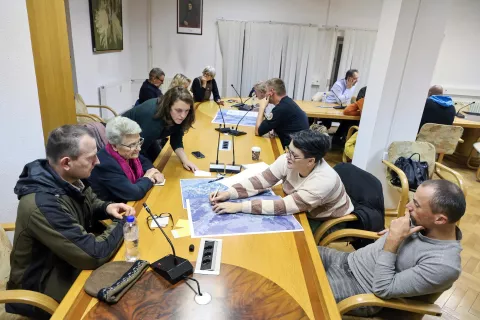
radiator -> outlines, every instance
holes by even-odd
[[[120,114],[130,109],[134,105],[135,101],[135,96],[132,97],[132,80],[126,80],[121,82],[102,86],[99,88],[100,94],[100,103],[110,107]],[[107,119],[112,117],[111,112],[105,110],[101,110],[101,114],[102,118]]]

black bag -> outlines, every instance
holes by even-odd
[[[395,161],[394,165],[400,169],[404,172],[407,178],[409,185],[409,189],[413,191],[417,189],[419,185],[428,179],[428,163],[424,161],[421,161],[419,153],[414,153],[408,158],[400,157]],[[396,186],[400,187],[401,183],[398,175],[393,171],[391,171],[392,178],[391,183]],[[419,159],[418,161],[412,160],[413,155],[418,155]]]

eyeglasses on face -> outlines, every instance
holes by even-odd
[[[141,146],[142,146],[144,142],[144,138],[142,136],[139,141],[131,144],[130,145],[120,144],[121,145],[127,148],[129,148],[129,150],[132,150],[137,148],[141,148]]]
[[[285,152],[289,158],[293,159],[294,160],[301,160],[306,158],[303,157],[299,157],[294,154],[289,148],[288,146],[286,147],[285,148]]]

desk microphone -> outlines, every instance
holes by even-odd
[[[172,253],[154,262],[150,265],[153,270],[172,284],[176,283],[188,276],[193,274],[193,267],[191,263],[187,260],[176,255],[175,250],[173,244],[155,218],[146,203],[143,203],[143,206],[147,212],[152,218],[155,222],[167,240],[171,247],[173,255]]]
[[[226,133],[226,134],[230,133],[230,128],[227,128],[225,122],[223,114],[221,107],[218,103],[217,101],[214,102],[217,104],[219,111],[220,112],[223,123],[223,129],[220,125],[217,129],[216,127],[215,130],[220,132],[222,133]]]
[[[235,162],[235,147],[234,143],[235,135],[232,135],[232,155],[233,153],[232,160],[232,164],[230,165],[227,164],[225,167],[225,172],[228,173],[233,173],[235,174],[240,173],[241,169],[241,165],[236,165]]]
[[[476,102],[474,101],[462,107],[457,111],[456,116],[456,117],[461,118],[465,118],[465,115],[460,113],[460,111],[467,107],[468,107]],[[480,114],[471,112],[464,112],[468,115],[480,115]]]
[[[238,127],[241,122],[249,112],[253,110],[254,108],[252,105],[251,107],[242,117],[237,124],[235,128],[230,130],[230,134],[233,136],[238,136],[245,135],[246,133],[246,132],[238,130]]]
[[[220,140],[221,126],[219,123],[219,128],[217,128],[219,133],[218,134],[217,148],[216,161],[215,163],[211,163],[209,169],[210,172],[219,172],[223,173],[225,169],[225,167],[223,163],[219,163],[219,158]]]
[[[240,99],[241,103],[239,103],[232,105],[232,107],[236,107],[239,108],[244,107],[245,104],[244,103],[240,95],[232,83],[231,86],[233,88],[237,95]]]
[[[332,108],[337,109],[343,109],[346,107],[344,107],[342,102],[341,99],[339,99],[335,92],[332,89],[331,91],[335,96],[340,103],[340,106],[335,106]]]

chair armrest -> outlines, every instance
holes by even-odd
[[[0,223],[0,228],[2,228],[6,231],[14,231],[15,229],[15,223]]]
[[[115,115],[113,116],[118,116],[117,112],[110,107],[102,105],[86,105],[87,108],[93,108],[106,109],[110,111]]]
[[[0,303],[22,303],[34,306],[42,309],[50,314],[53,314],[59,305],[57,301],[50,297],[44,294],[32,291],[26,290],[2,290],[0,293]]]
[[[381,237],[375,232],[356,229],[350,229],[346,228],[348,229],[344,229],[333,232],[320,241],[319,246],[326,246],[338,239],[349,237],[362,238],[370,239],[375,240],[379,239]]]
[[[358,126],[351,126],[348,131],[347,134],[346,140],[344,141],[348,141],[348,140],[353,134],[356,129],[358,132],[359,128]]]
[[[78,117],[82,117],[87,118],[94,121],[95,122],[103,122],[105,121],[96,115],[92,114],[87,114],[77,113],[76,116]]]
[[[315,243],[318,244],[325,233],[332,227],[340,223],[344,222],[355,221],[359,219],[353,214],[349,214],[342,217],[328,220],[323,223],[317,229],[314,235]]]
[[[408,202],[409,198],[409,187],[408,180],[404,172],[392,163],[386,160],[382,160],[382,162],[386,165],[388,169],[393,170],[398,175],[401,182],[401,192],[400,199],[399,203],[397,207],[397,213],[398,211],[397,217],[399,217],[403,216],[405,212],[405,208]]]
[[[459,138],[459,143],[464,143],[464,140],[461,138]]]
[[[452,175],[456,181],[458,186],[460,187],[464,194],[465,198],[467,197],[467,187],[465,181],[461,175],[456,171],[438,162],[435,162],[435,173],[442,179],[446,179],[442,176],[441,171],[445,171]]]
[[[360,294],[344,299],[337,304],[337,307],[341,315],[359,307],[368,306],[373,306],[389,308],[411,312],[415,313],[424,314],[435,316],[442,316],[442,311],[440,307],[434,304],[423,302],[418,300],[403,298],[392,299],[384,300],[379,298],[373,294]]]

